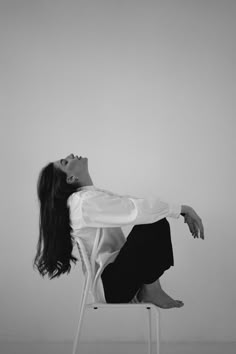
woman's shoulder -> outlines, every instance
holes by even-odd
[[[109,194],[109,191],[99,188],[93,186],[93,188],[88,188],[84,187],[80,188],[76,191],[70,195],[67,201],[68,206],[70,206],[74,204],[74,203],[78,203],[78,201],[82,202],[82,200],[103,194]]]
[[[80,188],[70,195],[68,199],[68,205],[69,205],[75,202],[78,202],[78,200],[82,201],[83,200],[89,198],[97,197],[106,195],[109,196],[123,197],[124,196],[119,193],[117,193],[107,189],[100,188],[96,186],[92,185],[93,186],[85,186]]]

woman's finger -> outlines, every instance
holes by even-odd
[[[203,224],[201,219],[195,211],[194,210],[195,216],[195,220],[197,224],[197,226],[200,232],[200,236],[203,240],[204,238],[204,229]]]
[[[196,222],[194,222],[194,233],[197,238],[199,237],[198,234],[198,230],[199,232],[198,228],[198,224],[197,226]]]
[[[199,232],[199,236],[197,236],[203,239],[204,239],[204,228],[201,220],[197,215],[197,219],[195,220],[195,224],[196,226],[195,227],[197,228],[197,232]]]
[[[205,236],[204,235],[204,228],[201,218],[200,221],[200,236],[203,240]]]
[[[194,225],[191,219],[192,218],[188,218],[186,221],[186,222],[188,225],[190,231],[193,236],[195,237],[195,230]]]
[[[198,233],[199,235],[199,226],[197,222],[193,217],[189,216],[186,219],[186,223],[188,224],[190,232],[191,232],[194,237],[194,238],[198,238],[199,237]]]

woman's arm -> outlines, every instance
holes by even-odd
[[[151,196],[153,197],[142,198],[122,196],[112,193],[100,190],[91,190],[83,193],[75,194],[69,198],[70,216],[71,221],[74,228],[94,227],[97,228],[121,227],[123,226],[153,223],[166,217],[180,218],[181,205],[166,202],[157,197]]]

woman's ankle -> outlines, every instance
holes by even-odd
[[[157,280],[152,283],[146,284],[145,283],[142,285],[142,289],[145,291],[159,290],[161,289],[160,278],[157,279]]]
[[[146,284],[143,283],[137,295],[138,300],[142,300],[148,298],[154,294],[157,294],[162,291],[162,290],[159,279],[156,280],[156,281],[152,283]]]

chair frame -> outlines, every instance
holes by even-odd
[[[80,305],[80,309],[79,320],[77,329],[73,344],[73,354],[79,353],[78,350],[83,321],[85,317],[85,311],[88,309],[94,309],[94,310],[106,308],[116,309],[136,307],[138,309],[146,309],[148,318],[148,354],[152,354],[154,345],[152,345],[152,340],[154,339],[156,343],[155,350],[155,354],[160,354],[160,311],[158,307],[151,303],[142,303],[138,302],[128,303],[102,303],[96,302],[96,298],[92,303],[87,303],[88,297],[91,292],[92,274],[91,267],[85,246],[84,245],[82,240],[76,237],[76,243],[79,251],[85,278],[82,297]],[[152,330],[153,326],[152,317],[152,312],[155,319],[155,334],[152,338]]]

